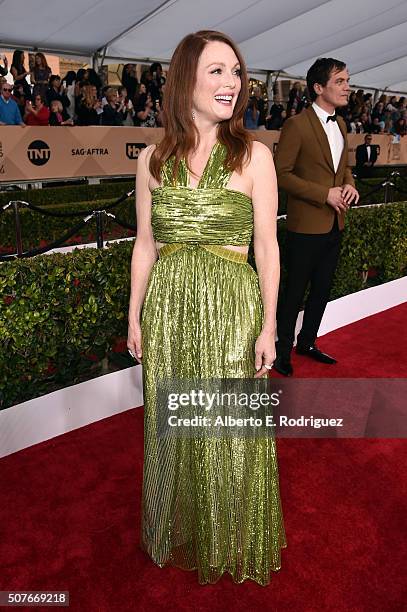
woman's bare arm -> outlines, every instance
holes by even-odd
[[[264,364],[271,365],[275,358],[276,312],[280,273],[279,249],[277,239],[277,221],[278,197],[277,182],[273,159],[271,152],[265,145],[259,142],[254,142],[251,161],[249,167],[253,182],[252,197],[254,216],[254,251],[264,311],[263,325],[261,334],[258,339],[256,349],[256,368]],[[258,376],[266,373],[266,369],[261,366]]]
[[[155,145],[151,145],[141,152],[137,164],[136,197],[137,235],[133,250],[131,265],[131,289],[128,318],[129,322],[128,348],[136,352],[137,357],[141,357],[141,348],[139,338],[141,312],[152,267],[157,259],[157,252],[153,236],[151,222],[151,193],[149,189],[150,174],[148,168],[149,160]]]

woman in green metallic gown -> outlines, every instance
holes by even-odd
[[[138,159],[136,197],[138,231],[132,258],[128,348],[143,365],[144,409],[144,462],[142,504],[141,547],[159,567],[173,565],[186,570],[197,569],[199,584],[215,583],[226,571],[237,584],[249,578],[264,586],[270,583],[271,572],[281,568],[281,550],[286,544],[279,490],[279,479],[275,441],[272,437],[254,438],[219,437],[160,439],[157,432],[158,421],[165,407],[158,402],[157,385],[159,380],[224,379],[266,378],[275,357],[275,316],[279,279],[279,254],[276,236],[277,188],[272,154],[262,143],[252,141],[242,122],[248,98],[248,79],[243,59],[234,42],[220,32],[204,31],[186,36],[176,49],[170,64],[164,98],[165,133],[161,143],[144,148]],[[248,247],[253,236],[257,274],[247,261]]]

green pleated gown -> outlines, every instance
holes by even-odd
[[[141,533],[141,546],[159,567],[173,565],[186,570],[197,569],[199,584],[214,583],[227,571],[238,584],[249,578],[264,586],[270,582],[271,572],[280,569],[282,549],[286,544],[279,490],[279,478],[275,442],[274,438],[190,438],[160,439],[157,434],[157,419],[160,410],[166,409],[157,402],[157,380],[168,379],[254,378],[255,342],[262,328],[263,311],[258,276],[242,253],[226,249],[221,245],[249,245],[253,230],[253,212],[250,197],[226,187],[231,174],[223,165],[227,149],[218,142],[214,147],[197,188],[189,188],[186,162],[181,163],[175,185],[172,176],[173,158],[162,169],[162,186],[152,191],[152,226],[155,240],[168,244],[160,249],[159,258],[152,268],[141,316],[143,355],[144,421],[144,456]]]

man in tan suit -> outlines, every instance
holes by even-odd
[[[287,192],[287,246],[286,250],[287,282],[279,307],[277,319],[277,357],[273,367],[287,377],[293,374],[290,356],[294,340],[296,320],[303,303],[304,296],[309,283],[310,290],[305,307],[302,328],[297,339],[297,352],[324,363],[336,363],[335,359],[319,350],[315,344],[318,331],[329,296],[339,254],[341,237],[346,212],[351,204],[357,202],[359,198],[348,162],[347,136],[345,123],[341,117],[335,114],[335,108],[347,106],[350,91],[349,84],[349,74],[343,62],[330,58],[319,58],[307,73],[307,85],[313,105],[287,120],[283,127],[276,153],[275,162],[279,186]]]

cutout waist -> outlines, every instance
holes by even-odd
[[[189,250],[204,249],[220,257],[236,263],[247,263],[248,257],[247,253],[236,251],[220,245],[214,244],[207,244],[209,245],[194,243],[168,243],[158,249],[158,253],[160,258],[167,256],[181,249]]]

